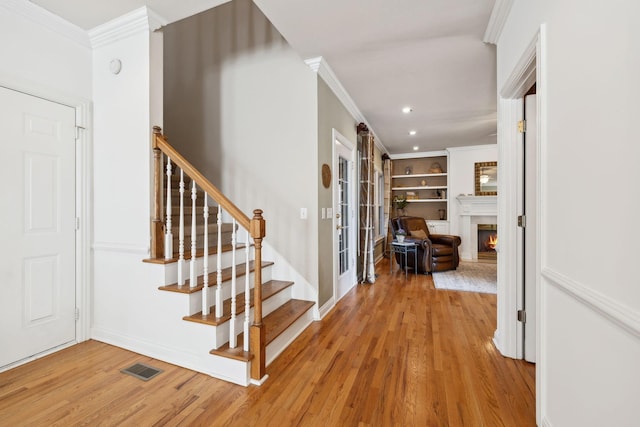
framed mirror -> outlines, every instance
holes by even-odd
[[[488,196],[497,195],[497,162],[480,162],[475,164],[475,196]]]

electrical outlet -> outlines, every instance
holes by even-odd
[[[333,218],[333,209],[331,208],[327,208],[326,211],[326,215],[327,219],[329,219]]]

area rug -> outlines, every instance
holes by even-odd
[[[432,275],[435,287],[441,289],[497,294],[497,264],[488,263],[468,262],[461,261],[456,271],[455,270],[440,272],[436,272]]]

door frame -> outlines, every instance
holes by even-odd
[[[75,161],[76,167],[75,186],[76,216],[79,220],[75,238],[75,288],[76,298],[75,302],[77,315],[76,328],[76,343],[88,340],[90,336],[92,270],[91,269],[91,240],[93,225],[93,208],[90,202],[92,198],[92,175],[93,171],[92,152],[92,114],[91,101],[75,96],[64,93],[50,87],[44,87],[31,81],[24,81],[14,76],[10,76],[0,73],[0,86],[32,96],[74,108],[77,133],[75,148]],[[47,355],[73,344],[57,347],[7,366],[7,369],[17,366]]]
[[[358,206],[357,195],[358,184],[356,185],[358,178],[356,171],[356,163],[357,159],[356,152],[356,146],[340,133],[336,129],[332,129],[332,168],[334,172],[334,183],[332,186],[332,207],[334,211],[332,217],[333,260],[333,288],[334,304],[339,301],[338,295],[339,269],[338,256],[339,252],[337,235],[335,231],[337,226],[336,211],[335,211],[338,198],[337,189],[338,167],[338,154],[336,148],[336,142],[338,142],[351,152],[351,161],[353,165],[352,172],[351,171],[353,184],[351,190],[350,199],[354,205]],[[355,216],[351,232],[351,241],[354,246],[350,252],[350,261],[353,269],[357,269],[357,237],[356,230],[359,226],[357,214]],[[357,285],[357,274],[355,270],[353,275],[354,281],[353,285]]]
[[[518,283],[518,263],[522,261],[522,254],[517,253],[517,218],[519,214],[517,201],[522,189],[518,187],[522,177],[518,175],[518,146],[522,135],[518,132],[516,124],[523,116],[523,99],[525,94],[535,81],[536,85],[538,122],[537,127],[537,162],[536,169],[537,185],[536,200],[537,220],[535,260],[536,315],[536,417],[539,424],[545,401],[541,397],[546,395],[546,383],[542,380],[547,364],[541,350],[545,338],[542,333],[545,322],[545,293],[541,286],[541,263],[544,262],[542,249],[546,226],[545,215],[541,202],[543,198],[547,173],[544,167],[547,148],[546,126],[547,96],[547,73],[545,60],[547,52],[546,25],[542,24],[514,67],[503,87],[499,89],[498,121],[498,161],[500,165],[499,171],[498,208],[498,227],[501,231],[500,240],[500,261],[498,265],[497,325],[494,342],[499,351],[505,356],[521,359],[523,355],[522,324],[518,322],[517,315],[523,289],[514,284]]]

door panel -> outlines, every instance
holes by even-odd
[[[0,170],[0,180],[2,187],[0,233],[4,238],[0,249],[0,368],[75,340],[75,112],[73,108],[15,91],[0,87],[0,147],[6,160]]]

